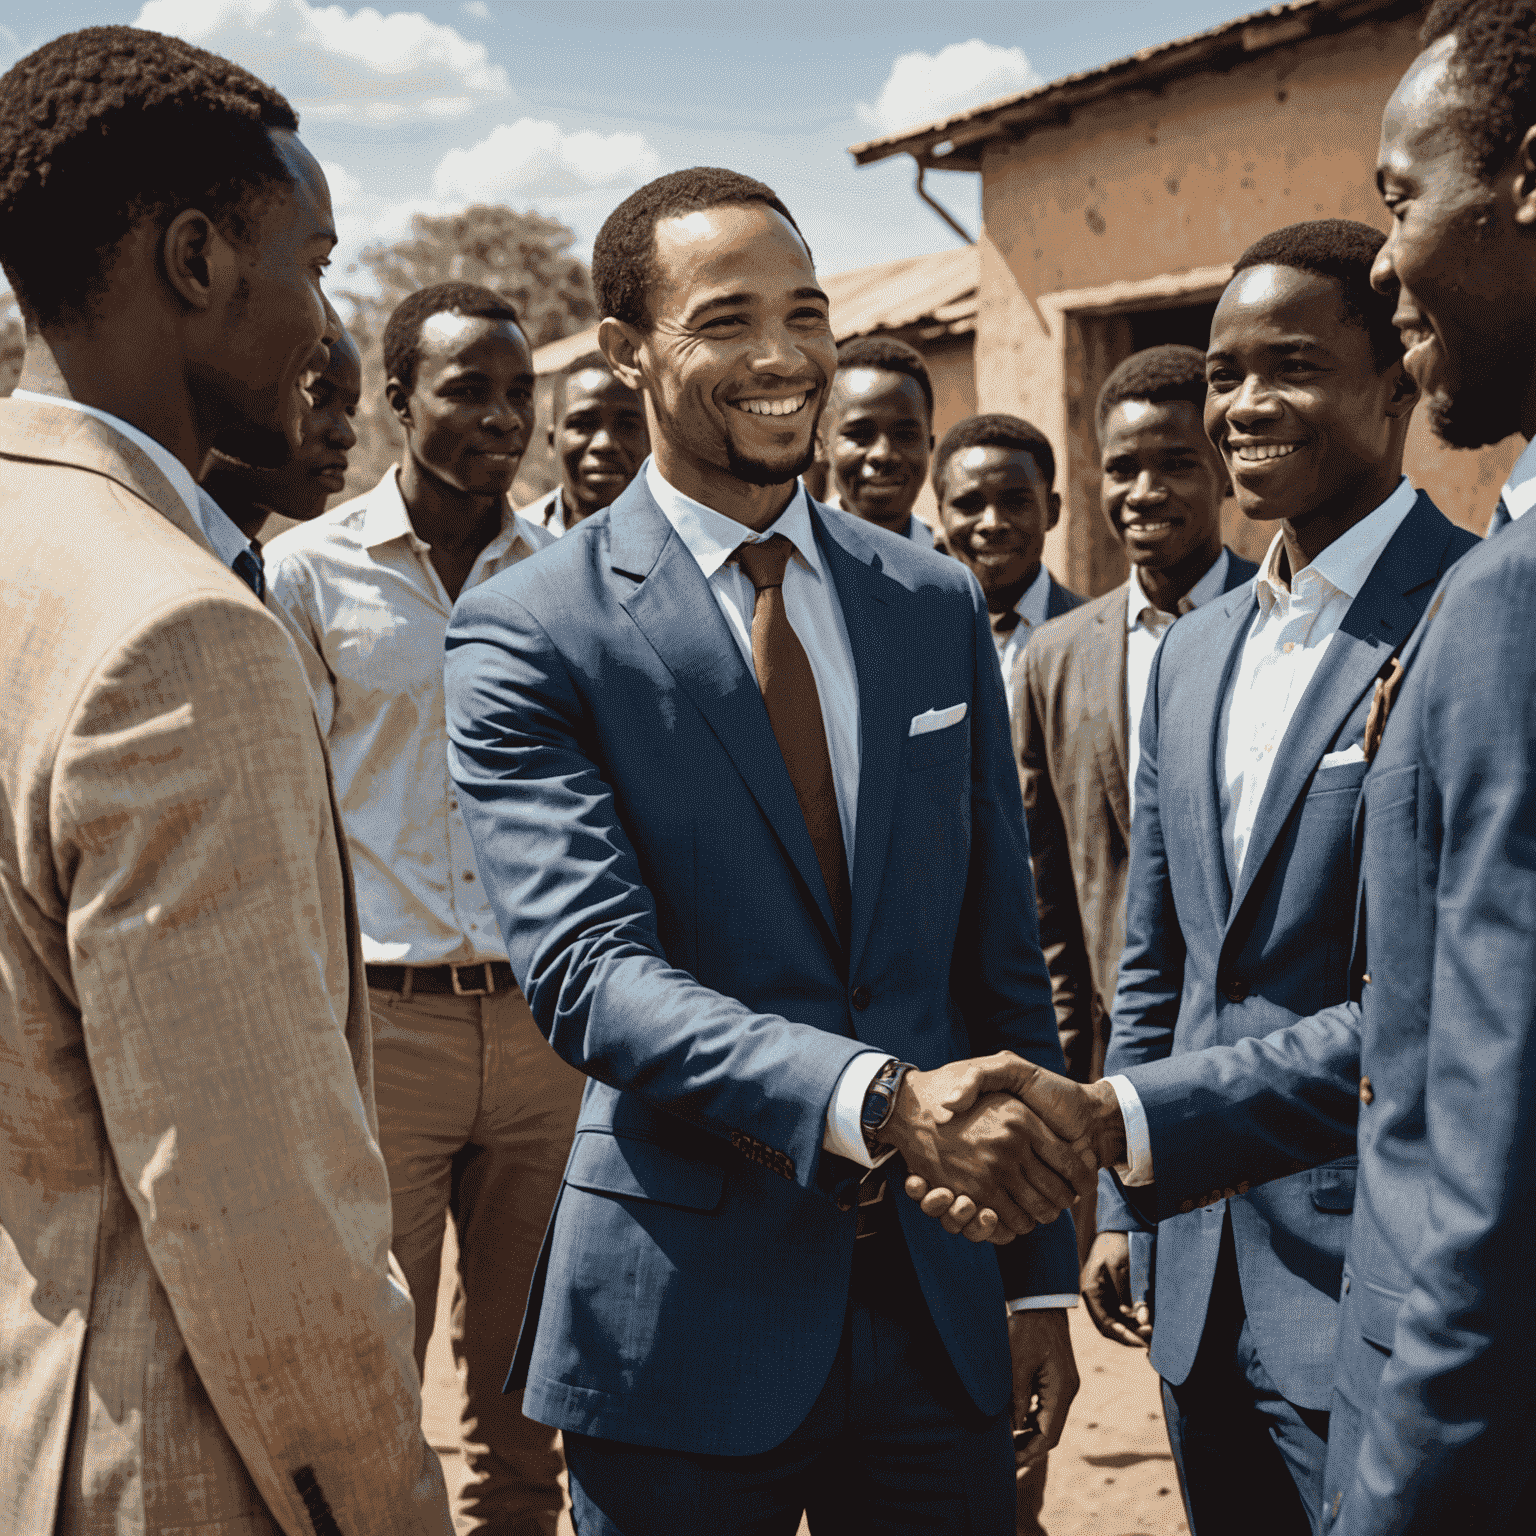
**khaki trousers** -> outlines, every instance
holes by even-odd
[[[516,1344],[538,1254],[569,1153],[585,1078],[556,1055],[538,1030],[525,1000],[516,988],[477,998],[433,994],[409,998],[370,987],[380,1141],[389,1174],[394,1222],[393,1246],[415,1304],[415,1359],[421,1372],[434,1322],[446,1215],[454,1216],[459,1250],[459,1288],[454,1307],[453,1352],[466,1381],[464,1451],[470,1475],[458,1511],[462,1528],[502,1536],[553,1536],[563,1501],[558,1433],[521,1416],[522,1395],[501,1392]]]

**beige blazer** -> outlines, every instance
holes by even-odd
[[[214,555],[179,497],[146,455],[102,422],[57,407],[0,400],[0,1531],[67,1535],[124,1531],[315,1536],[451,1532],[440,1465],[422,1437],[409,1299],[389,1256],[391,1205],[374,1119],[370,1032],[350,874],[323,745],[287,630]]]

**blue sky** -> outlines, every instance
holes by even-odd
[[[907,157],[860,169],[846,153],[848,144],[1123,56],[1139,47],[1204,29],[1257,6],[1220,0],[898,0],[881,5],[830,0],[777,0],[770,5],[656,3],[652,0],[472,0],[404,7],[312,4],[310,0],[153,0],[115,7],[82,0],[7,0],[0,26],[0,68],[62,30],[123,21],[177,33],[243,63],[285,91],[301,112],[303,137],[328,169],[342,233],[335,287],[357,283],[345,270],[365,243],[402,234],[412,210],[443,211],[473,201],[501,201],[550,213],[574,228],[584,257],[607,211],[651,175],[699,162],[730,166],[769,181],[795,212],[825,272],[946,248],[955,238],[914,196]],[[929,185],[973,231],[979,224],[979,177],[954,174],[930,176]]]

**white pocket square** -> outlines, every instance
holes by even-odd
[[[1319,768],[1324,769],[1367,762],[1361,743],[1356,743],[1343,750],[1328,753],[1320,761]]]
[[[968,707],[967,703],[962,702],[944,709],[926,711],[913,717],[909,729],[909,737],[913,737],[947,728],[957,724],[965,717]]]

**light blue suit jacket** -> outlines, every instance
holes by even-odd
[[[591,1078],[511,1375],[532,1418],[583,1434],[695,1453],[746,1455],[776,1446],[801,1422],[826,1379],[844,1326],[854,1239],[857,1165],[822,1151],[828,1103],[852,1056],[872,1046],[926,1068],[1005,1047],[1060,1071],[1062,1060],[1036,926],[1027,843],[996,655],[980,590],[962,566],[852,517],[813,504],[812,523],[846,622],[859,684],[861,757],[849,948],[840,943],[816,856],[758,690],[697,564],[638,477],[617,502],[544,551],[464,595],[448,631],[447,690],[452,771],[515,974],[553,1047]],[[999,1413],[1012,1393],[1003,1296],[1073,1292],[1077,1261],[1069,1218],[998,1250],[947,1235],[899,1192],[901,1168],[894,1169],[896,1207],[924,1295],[961,1379],[980,1411]],[[965,720],[947,729],[909,737],[912,717],[964,702]]]
[[[1223,850],[1218,723],[1259,602],[1250,585],[1179,620],[1159,650],[1144,711],[1127,907],[1127,936],[1104,1072],[1127,1074],[1147,1109],[1158,1185],[1183,1186],[1211,1149],[1185,1127],[1188,1104],[1211,1068],[1203,1050],[1261,1036],[1349,999],[1356,871],[1351,829],[1366,762],[1321,768],[1324,756],[1360,743],[1381,665],[1411,633],[1445,570],[1479,541],[1447,520],[1422,491],[1350,605],[1280,743],[1234,890]],[[1204,1329],[1224,1218],[1230,1214],[1245,1307],[1260,1358],[1284,1396],[1305,1408],[1327,1409],[1331,1394],[1336,1309],[1355,1186],[1354,1149],[1341,1137],[1333,1162],[1264,1183],[1228,1201],[1213,1178],[1184,1194],[1158,1227],[1152,1364],[1175,1385],[1188,1378]],[[1114,1180],[1102,1179],[1099,1228],[1130,1231],[1140,1223]]]

